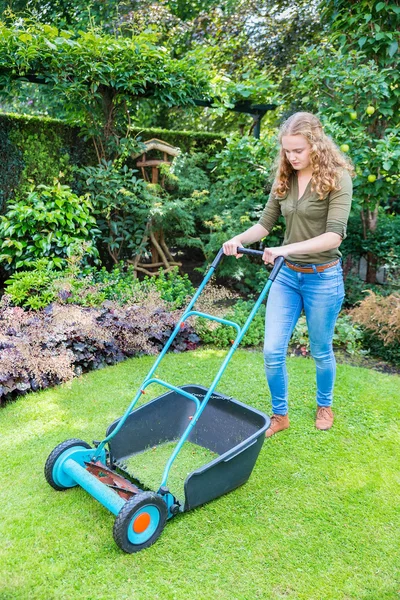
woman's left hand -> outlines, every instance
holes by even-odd
[[[289,253],[289,252],[286,246],[281,246],[279,247],[275,247],[265,248],[264,251],[262,259],[265,263],[266,264],[274,264],[275,259],[280,256],[282,256],[286,258]]]

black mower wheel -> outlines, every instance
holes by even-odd
[[[57,460],[59,459],[64,452],[72,448],[76,447],[80,447],[86,449],[91,449],[91,446],[86,442],[82,440],[78,439],[70,439],[61,443],[55,447],[48,457],[46,461],[44,469],[44,473],[46,480],[49,484],[53,488],[58,491],[64,491],[68,487],[61,486],[54,481],[53,476],[53,470]]]
[[[137,552],[152,545],[162,533],[167,519],[168,511],[165,503],[160,496],[152,492],[142,492],[127,501],[118,514],[114,522],[113,535],[115,542],[124,552],[129,553]]]

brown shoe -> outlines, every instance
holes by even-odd
[[[267,429],[265,436],[268,438],[278,432],[289,428],[289,419],[287,414],[285,415],[273,414],[271,417],[271,423],[269,429]]]
[[[334,418],[333,410],[329,407],[318,407],[316,415],[316,428],[320,430],[327,430],[331,428],[333,424]]]

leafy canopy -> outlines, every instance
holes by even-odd
[[[165,106],[193,104],[193,99],[207,96],[209,91],[207,75],[204,68],[193,55],[189,54],[180,60],[172,58],[168,49],[156,44],[157,36],[145,32],[129,38],[101,35],[93,30],[77,33],[30,20],[19,19],[9,26],[0,21],[0,93],[7,98],[12,95],[14,83],[19,78],[51,85],[55,94],[62,98],[68,121],[81,126],[86,137],[94,139],[99,157],[106,157],[111,149],[106,147],[112,142],[116,145],[129,126],[130,121],[129,108],[134,100],[140,97],[151,97]]]

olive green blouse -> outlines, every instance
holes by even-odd
[[[269,233],[276,222],[281,213],[284,217],[286,228],[283,245],[304,241],[318,236],[327,232],[333,232],[339,234],[343,240],[346,236],[346,228],[352,200],[352,180],[348,171],[343,169],[339,182],[341,190],[330,192],[322,201],[316,193],[311,191],[311,179],[302,196],[298,199],[298,184],[297,173],[292,174],[289,183],[289,189],[286,196],[280,199],[271,194],[261,216],[259,222]],[[328,262],[342,256],[339,249],[335,248],[315,254],[298,254],[286,257],[291,261],[300,264],[318,264]]]

